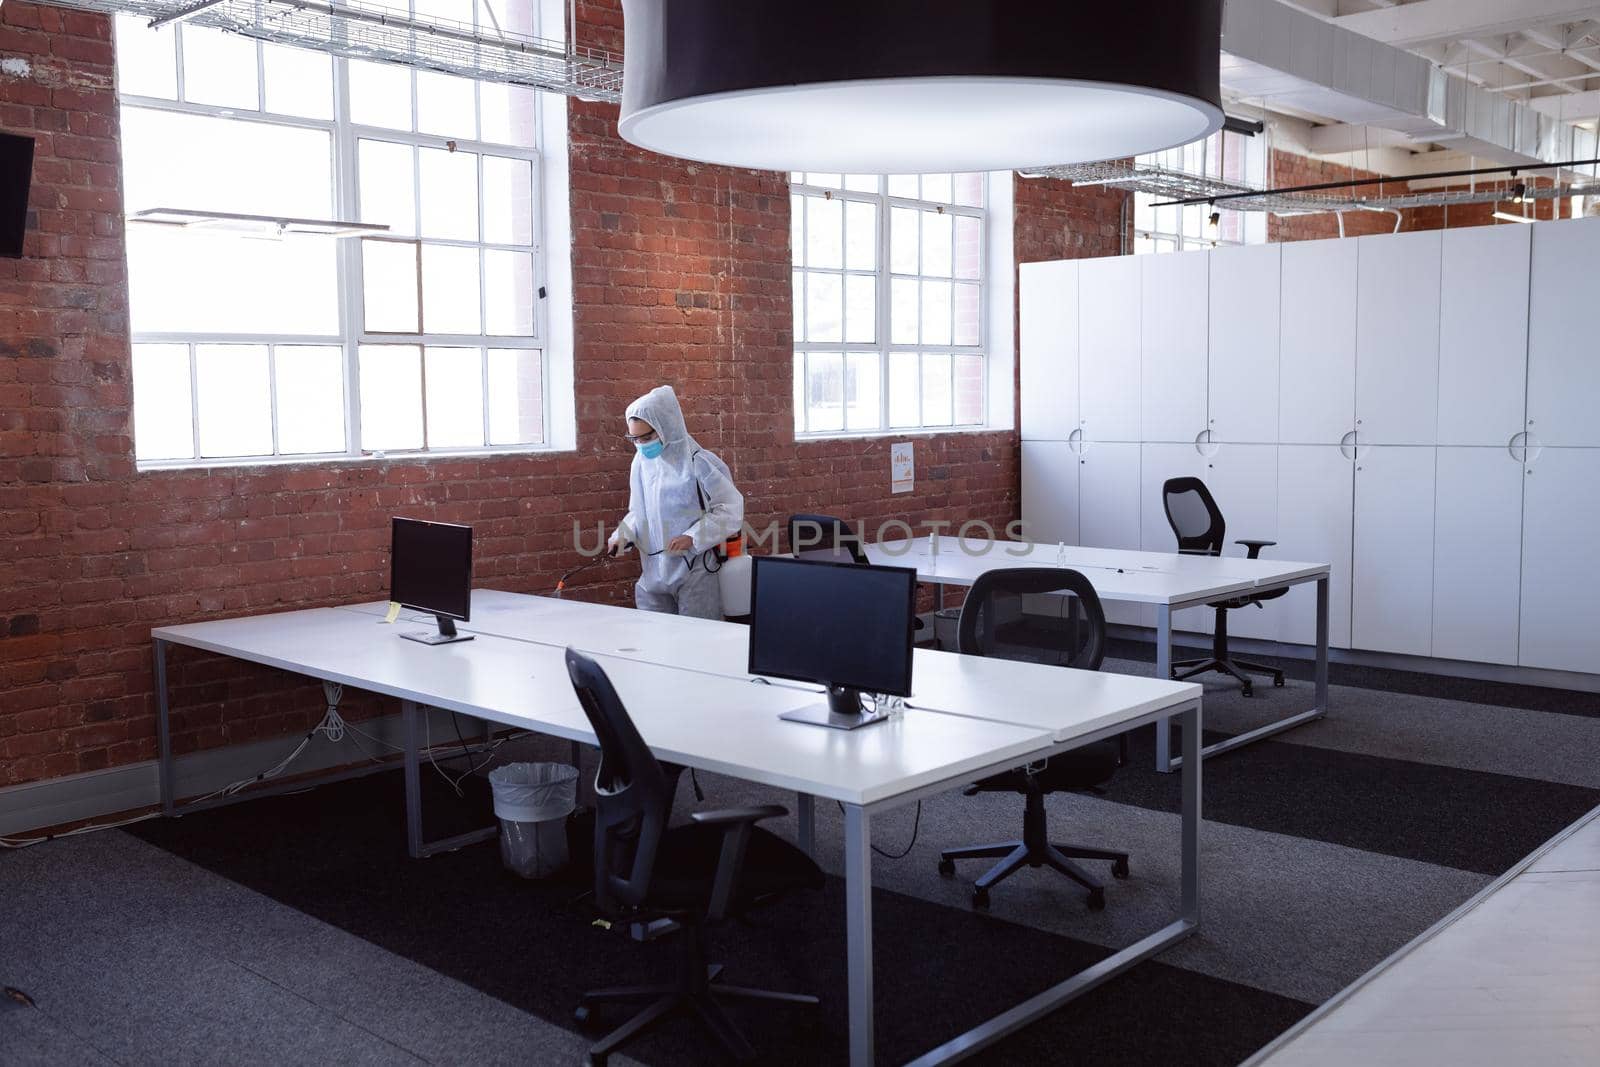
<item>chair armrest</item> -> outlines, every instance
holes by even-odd
[[[747,807],[723,809],[706,812],[695,812],[690,815],[691,821],[698,824],[716,826],[728,826],[743,823],[752,824],[766,819],[788,815],[787,809],[778,805],[761,805]]]
[[[1253,559],[1258,558],[1260,550],[1264,547],[1274,546],[1278,542],[1271,540],[1247,539],[1238,539],[1235,543],[1246,547],[1248,551],[1248,558]]]

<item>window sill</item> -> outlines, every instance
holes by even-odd
[[[351,455],[325,455],[287,456],[260,458],[136,462],[136,473],[143,474],[167,472],[238,470],[282,467],[349,466],[367,464],[388,464],[398,462],[420,462],[570,454],[577,448],[546,445],[519,449],[480,449],[453,451],[412,451]]]
[[[888,438],[927,438],[939,436],[974,435],[1011,432],[1012,427],[974,426],[862,431],[858,432],[835,432],[796,434],[795,441],[799,444],[828,441],[855,440],[867,441]]]

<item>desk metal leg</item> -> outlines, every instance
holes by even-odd
[[[1196,928],[1199,922],[1199,832],[1201,820],[1202,775],[1201,742],[1201,706],[1198,699],[1194,707],[1183,712],[1181,718],[1183,761],[1181,772],[1182,824],[1182,920]]]
[[[1171,677],[1171,630],[1172,608],[1168,605],[1159,603],[1156,607],[1157,617],[1156,644],[1156,677],[1165,681]],[[1159,720],[1155,723],[1156,739],[1156,770],[1161,773],[1168,773],[1172,769],[1171,752],[1172,721],[1168,718]]]
[[[871,857],[869,815],[860,805],[845,805],[845,857],[847,924],[849,1052],[850,1067],[871,1067],[875,1056],[873,1023],[874,1003],[872,947],[871,880]]]
[[[157,639],[154,643],[154,685],[157,702],[157,726],[158,730],[160,799],[163,815],[171,817],[174,813],[174,771],[170,731],[168,694],[166,672],[167,642]]]
[[[406,819],[408,851],[412,858],[423,857],[420,786],[420,750],[419,707],[414,701],[402,700],[401,705],[404,752],[404,777],[406,801]]]
[[[1325,576],[1316,582],[1317,612],[1317,650],[1315,674],[1316,706],[1319,716],[1326,713],[1329,703],[1330,578]]]
[[[815,798],[812,794],[798,793],[797,798],[797,844],[808,856],[815,857]]]

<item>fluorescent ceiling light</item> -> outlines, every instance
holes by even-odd
[[[1531,224],[1536,221],[1533,217],[1515,214],[1498,209],[1493,212],[1493,218],[1505,221],[1528,224]]]
[[[639,147],[683,158],[757,169],[861,173],[907,173],[1017,169],[1119,158],[1193,142],[1220,128],[1224,119],[1219,104],[1220,0],[1164,0],[1097,7],[1090,15],[1078,4],[974,4],[967,0],[817,0],[804,4],[751,3],[747,0],[624,0],[626,57],[620,134]]]

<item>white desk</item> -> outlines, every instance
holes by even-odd
[[[1124,690],[1115,682],[1071,705],[1058,704],[1047,728],[928,710],[911,710],[885,724],[845,733],[779,720],[778,713],[816,699],[810,692],[609,655],[599,657],[649,746],[665,759],[840,802],[845,812],[845,867],[851,1064],[860,1067],[874,1063],[870,820],[873,815],[997,772],[1177,714],[1183,718],[1182,904],[1178,918],[1095,965],[916,1059],[927,1066],[971,1055],[1193,932],[1198,926],[1198,838],[1201,794],[1199,686],[1146,679],[1123,679],[1150,688],[1144,699],[1118,704]],[[437,842],[421,839],[419,709],[441,707],[496,723],[594,744],[595,739],[570,687],[559,646],[481,633],[471,642],[429,647],[400,639],[397,629],[363,611],[331,608],[153,629],[163,810],[175,814],[166,673],[167,645],[185,645],[399,698],[403,709],[408,842],[416,857],[488,836],[492,829]],[[506,625],[550,615],[568,619],[569,628],[623,610],[551,601],[515,606],[503,601]],[[1031,680],[1013,693],[1004,688],[1011,672],[1001,669],[983,695],[985,703],[1022,703],[1037,683]]]
[[[1316,701],[1312,708],[1200,749],[1203,757],[1217,755],[1322,717],[1328,709],[1329,565],[1278,560],[1105,549],[1012,542],[962,541],[954,537],[926,537],[864,546],[869,563],[915,568],[920,581],[936,585],[942,607],[944,585],[971,586],[984,571],[1002,568],[1063,566],[1083,572],[1101,599],[1154,605],[1157,614],[1156,673],[1163,680],[1171,675],[1172,615],[1179,610],[1237,596],[1269,592],[1308,582],[1316,582]],[[1170,724],[1157,727],[1156,768],[1163,773],[1181,765],[1181,758],[1173,757]]]

